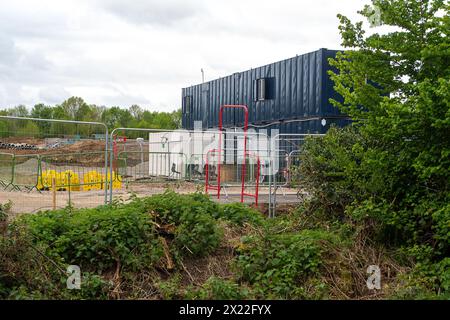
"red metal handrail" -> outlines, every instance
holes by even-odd
[[[243,202],[243,197],[246,196],[255,198],[255,205],[258,205],[259,189],[260,169],[261,166],[260,161],[259,155],[255,153],[256,154],[253,154],[249,152],[247,152],[247,155],[251,156],[255,156],[257,161],[256,181],[255,182],[255,194],[253,194],[245,193],[243,189],[241,195],[241,202]],[[244,168],[246,164],[244,162]]]
[[[244,165],[241,171],[242,176],[241,183],[241,202],[243,202],[243,195],[245,187],[245,163],[247,151],[247,140],[248,118],[248,109],[246,105],[222,105],[219,112],[219,131],[221,132],[223,129],[223,113],[224,109],[243,109],[245,114],[244,119],[244,150],[243,155],[244,153],[243,161]],[[222,139],[222,135],[220,132],[219,137],[219,144],[218,148],[219,152],[218,173],[218,187],[219,189],[218,194],[218,198],[220,198],[221,170],[221,165],[220,167],[221,159],[221,153],[222,145],[221,147]]]
[[[244,119],[244,140],[243,161],[243,165],[241,171],[241,202],[243,202],[244,196],[251,196],[255,198],[257,204],[258,198],[258,190],[260,169],[259,160],[259,156],[257,159],[258,164],[257,175],[257,180],[256,195],[245,194],[246,157],[250,154],[247,151],[247,140],[248,118],[248,109],[246,105],[221,105],[219,112],[219,138],[218,149],[213,149],[208,151],[206,155],[206,163],[205,186],[205,190],[208,194],[208,189],[217,190],[217,198],[220,199],[221,185],[221,158],[222,142],[223,118],[223,113],[224,109],[243,109],[245,114]],[[210,153],[218,153],[217,174],[217,186],[209,185],[209,162],[208,158]]]

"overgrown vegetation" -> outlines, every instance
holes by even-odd
[[[332,128],[323,139],[312,138],[307,141],[302,156],[302,165],[299,169],[300,181],[312,194],[312,205],[314,210],[322,212],[325,218],[349,222],[354,226],[364,227],[367,237],[390,248],[394,248],[415,263],[414,274],[415,289],[440,295],[448,294],[450,271],[448,267],[450,252],[450,206],[449,202],[450,160],[450,126],[449,99],[450,87],[449,48],[449,7],[447,2],[438,0],[418,1],[373,0],[373,5],[377,7],[379,14],[368,6],[360,13],[370,20],[376,19],[378,24],[395,28],[394,32],[366,36],[361,22],[354,24],[344,16],[339,16],[341,23],[340,29],[344,46],[351,49],[341,53],[330,61],[337,71],[329,72],[335,84],[336,91],[342,95],[343,101],[331,101],[334,105],[354,119],[354,126],[343,129]]]
[[[290,299],[408,297],[417,295],[413,288],[427,280],[409,271],[411,265],[393,259],[402,255],[370,242],[357,223],[324,217],[312,210],[312,204],[288,211],[274,219],[268,219],[256,210],[241,204],[218,204],[201,194],[180,195],[167,190],[164,194],[143,198],[132,197],[128,203],[115,203],[113,207],[77,210],[70,207],[63,210],[41,212],[33,215],[23,215],[11,223],[0,238],[0,297],[8,299],[109,299],[113,298],[212,299]],[[366,286],[366,267],[371,264],[379,264],[383,269],[383,291],[369,291]],[[79,265],[82,272],[81,290],[70,290],[66,288],[68,265]],[[442,264],[434,271],[442,275],[447,265]],[[421,290],[420,294],[435,297],[432,292]],[[403,278],[419,282],[406,284],[402,284]]]

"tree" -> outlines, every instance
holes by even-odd
[[[92,104],[91,106],[90,104],[91,114],[91,121],[100,122],[101,122],[103,112],[105,112],[106,108],[107,107],[102,106],[98,106],[94,104]]]
[[[31,117],[35,118],[46,119],[52,119],[53,117],[53,109],[51,106],[47,106],[41,103],[37,104],[32,108],[31,113]],[[40,135],[44,135],[50,133],[51,123],[48,122],[38,121],[37,120],[36,124],[39,128]]]
[[[142,120],[144,111],[142,109],[139,105],[132,105],[129,109],[129,110],[131,114],[137,122],[141,121]]]
[[[89,112],[89,106],[85,103],[83,99],[79,97],[70,97],[70,98],[64,101],[61,105],[65,112],[68,116],[70,120],[75,120],[82,121],[86,114],[86,112]]]
[[[388,26],[395,31],[383,34],[375,33],[367,36],[362,22],[352,23],[346,16],[339,15],[342,43],[348,50],[340,53],[330,62],[337,70],[330,72],[336,90],[342,97],[342,101],[332,100],[333,104],[354,119],[356,128],[364,139],[352,145],[351,151],[360,170],[359,177],[352,183],[362,185],[369,191],[366,200],[377,205],[388,204],[388,210],[378,215],[398,230],[407,241],[430,245],[437,256],[448,254],[450,241],[448,230],[450,219],[449,195],[450,167],[450,50],[449,37],[450,29],[449,4],[441,0],[372,0],[372,6],[366,6],[360,13],[370,21],[376,20],[378,26]],[[374,186],[373,180],[381,182]]]
[[[4,110],[0,110],[0,114],[13,116],[26,117],[30,115],[35,118],[63,120],[72,120],[94,122],[102,122],[106,124],[110,130],[118,127],[139,128],[170,129],[175,129],[181,127],[181,109],[171,112],[151,112],[143,109],[137,105],[132,105],[128,110],[117,106],[109,108],[92,104],[87,104],[81,97],[70,97],[60,105],[52,106],[47,106],[41,103],[34,106],[29,114],[27,107],[23,105]],[[64,134],[68,135],[75,134],[79,134],[85,136],[91,136],[92,133],[101,133],[103,129],[99,126],[92,126],[58,123],[38,122],[37,120],[34,124],[38,127],[39,135],[42,137],[52,135],[58,136]],[[7,135],[18,130],[22,130],[26,127],[36,134],[35,126],[28,124],[28,120],[24,121],[4,121],[2,126],[4,130],[3,135]],[[129,133],[132,138],[137,137],[138,133]]]
[[[27,117],[29,116],[29,112],[26,106],[22,105],[18,105],[20,106],[17,106],[8,110],[8,114],[9,116],[22,117]]]
[[[172,112],[171,115],[172,120],[174,128],[181,128],[182,124],[182,114],[181,109],[179,109],[177,110]]]

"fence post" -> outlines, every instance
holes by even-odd
[[[53,210],[56,210],[56,179],[53,175],[52,180],[52,194],[53,206]]]
[[[71,199],[71,175],[69,171],[68,176],[68,192],[69,200],[69,204],[70,208],[72,206]]]

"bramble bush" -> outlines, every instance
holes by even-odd
[[[184,294],[184,298],[190,300],[242,300],[251,298],[251,292],[249,288],[242,286],[235,282],[231,280],[226,280],[221,278],[215,277],[210,277],[199,289],[195,289],[189,288]]]
[[[9,232],[0,238],[0,296],[8,298],[107,298],[110,283],[98,276],[116,271],[128,273],[154,270],[164,264],[166,259],[161,237],[165,237],[170,245],[170,253],[175,259],[175,263],[186,255],[202,256],[212,252],[218,247],[222,234],[220,225],[216,218],[220,209],[218,205],[202,194],[181,195],[168,191],[166,193],[144,199],[135,198],[128,204],[116,202],[111,206],[102,206],[91,209],[75,209],[68,207],[62,210],[40,212],[32,215],[23,215],[8,227]],[[84,275],[83,290],[71,293],[65,289],[65,280],[68,276],[63,272],[69,264],[79,265]],[[33,260],[41,263],[32,263]]]
[[[158,261],[162,255],[162,249],[157,237],[156,230],[150,216],[144,212],[136,210],[136,206],[132,204],[119,206],[112,210],[105,206],[93,209],[48,211],[35,215],[24,216],[19,223],[25,224],[35,243],[44,244],[48,255],[52,257],[60,257],[64,263],[78,265],[84,270],[90,270],[100,272],[113,268],[118,262],[123,268],[136,269],[150,266]]]
[[[154,196],[141,200],[146,212],[154,212],[156,223],[171,224],[176,225],[174,239],[177,246],[184,254],[192,254],[196,256],[206,255],[217,248],[221,239],[221,232],[216,221],[213,217],[216,216],[219,209],[219,205],[210,200],[207,196],[197,193],[186,195],[181,195],[171,191],[167,191],[163,194]]]
[[[286,299],[295,298],[297,293],[301,291],[301,284],[306,281],[308,277],[317,273],[322,262],[321,256],[323,248],[322,246],[323,242],[335,242],[334,236],[324,231],[318,230],[304,230],[296,233],[285,233],[281,234],[265,233],[262,235],[257,235],[245,237],[239,250],[236,262],[236,269],[241,280],[247,282],[253,286],[256,295],[257,293],[262,298],[277,298]]]
[[[262,215],[256,210],[244,204],[240,203],[231,203],[229,204],[224,204],[220,206],[219,211],[213,216],[216,218],[222,218],[237,225],[242,226],[246,223],[260,226],[264,223],[264,219]]]

